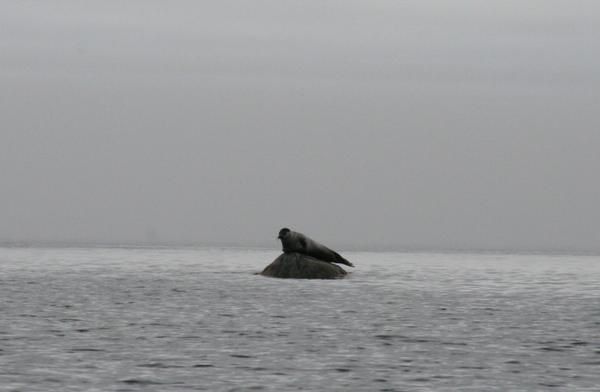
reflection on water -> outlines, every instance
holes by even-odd
[[[24,249],[0,249],[0,390],[48,391],[113,390],[196,390],[219,391],[252,390],[351,390],[355,391],[448,390],[596,390],[600,382],[600,259],[592,257],[379,253],[345,253],[357,266],[347,279],[331,281],[280,280],[253,275],[277,257],[277,251],[200,249]]]

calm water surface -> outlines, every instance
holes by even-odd
[[[0,391],[160,391],[183,390],[229,391],[264,390],[272,391],[323,390],[368,391],[469,391],[600,390],[600,257],[571,256],[377,253],[343,253],[358,266],[347,279],[332,281],[281,280],[254,275],[278,255],[277,251],[201,249],[0,248]]]

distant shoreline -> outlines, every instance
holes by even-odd
[[[211,243],[185,243],[169,242],[161,243],[127,242],[120,243],[116,242],[61,241],[0,241],[0,248],[79,248],[153,249],[193,248],[204,249],[239,249],[280,251],[279,247],[255,244]],[[518,255],[593,256],[600,256],[600,250],[551,249],[505,249],[483,248],[443,248],[411,247],[397,247],[387,246],[375,247],[371,246],[363,248],[339,245],[338,247],[344,251],[349,252],[399,253],[434,254],[479,254]]]

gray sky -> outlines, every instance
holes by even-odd
[[[332,246],[359,249],[389,247],[451,248],[600,250],[600,2],[539,0],[519,1],[286,1],[102,1],[0,1],[0,240],[134,242],[232,243],[277,246],[275,234],[282,225],[292,227]]]

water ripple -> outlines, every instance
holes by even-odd
[[[398,253],[358,253],[350,255],[358,266],[349,278],[333,281],[270,280],[254,274],[275,258],[277,252],[212,249],[44,249],[0,249],[0,308],[0,390],[147,390],[268,391],[321,390],[384,391],[423,390],[489,390],[501,385],[503,390],[593,390],[599,383],[600,350],[598,328],[600,317],[597,304],[600,264],[596,258],[582,257],[406,254]]]

